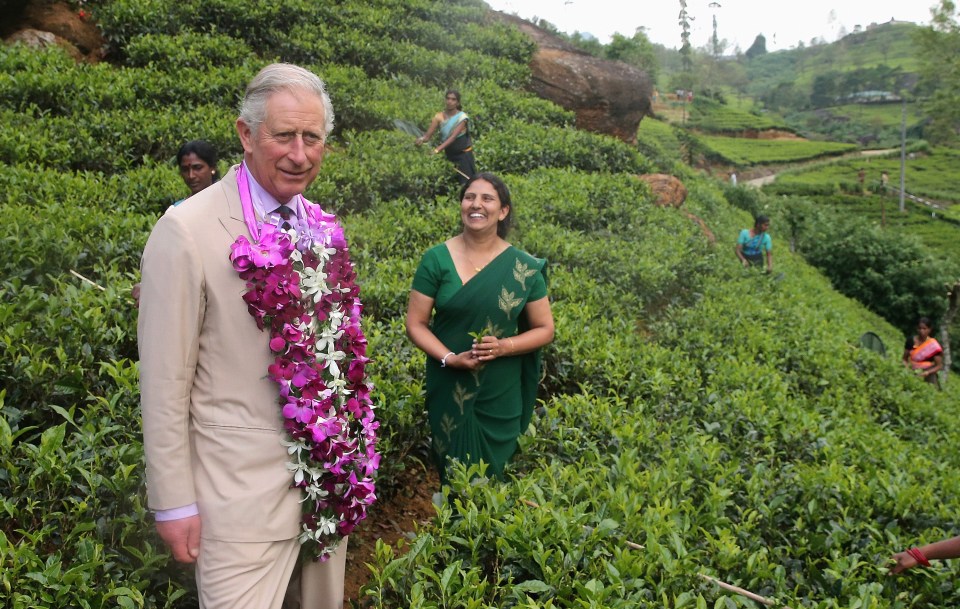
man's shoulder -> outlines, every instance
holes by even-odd
[[[189,225],[199,224],[206,225],[223,215],[229,213],[229,203],[231,196],[238,197],[235,175],[231,172],[222,179],[214,183],[202,191],[188,198],[180,204],[169,209],[165,215]]]

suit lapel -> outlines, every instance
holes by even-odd
[[[248,239],[251,238],[247,229],[243,214],[236,177],[238,166],[233,166],[219,183],[223,189],[226,207],[219,218],[220,225],[229,233],[231,240],[235,240],[239,235],[245,235]]]

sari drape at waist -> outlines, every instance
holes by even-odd
[[[529,425],[535,403],[540,367],[540,350],[528,354],[498,358],[473,371],[443,368],[434,360],[428,358],[426,380],[427,403],[432,431],[433,454],[442,473],[448,456],[473,464],[482,460],[490,465],[488,475],[499,476],[516,449],[518,437]],[[536,259],[511,246],[470,280],[448,301],[437,308],[432,324],[433,333],[451,350],[458,353],[470,349],[473,339],[470,333],[480,333],[506,339],[528,329],[523,309],[532,296],[539,299],[544,293],[546,261]],[[530,291],[538,285],[537,293]]]

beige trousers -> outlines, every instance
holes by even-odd
[[[296,539],[275,542],[249,543],[226,542],[207,539],[201,540],[201,551],[196,567],[196,581],[198,589],[200,609],[341,609],[343,605],[347,537],[330,559],[324,562],[307,561],[298,565],[299,545]]]

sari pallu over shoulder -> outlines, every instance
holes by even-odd
[[[459,112],[443,121],[440,126],[440,136],[442,140],[447,139],[453,131],[461,122],[470,120],[468,116],[464,111],[459,111]]]
[[[427,401],[433,438],[433,452],[439,471],[444,472],[447,456],[472,463],[482,460],[490,465],[489,474],[499,477],[516,448],[518,436],[529,426],[535,404],[540,373],[541,354],[539,350],[527,354],[498,358],[473,371],[443,368],[434,360],[428,358],[426,380]],[[457,353],[470,349],[473,338],[470,333],[481,333],[506,339],[530,328],[523,310],[529,301],[545,296],[546,261],[535,258],[511,246],[470,280],[435,313],[432,323],[432,331],[449,348]]]
[[[912,349],[910,353],[910,362],[913,369],[923,370],[934,365],[933,358],[943,351],[941,346],[936,339],[929,337],[923,342]]]

